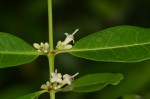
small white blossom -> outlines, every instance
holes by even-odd
[[[44,83],[41,87],[41,89],[48,90],[50,87],[50,85],[48,81],[47,81],[45,85]]]
[[[70,44],[65,45],[64,42],[58,41],[56,48],[60,50],[63,49],[63,50],[67,49],[71,49],[72,47],[72,45]]]
[[[51,82],[54,83],[54,82],[61,83],[62,81],[62,77],[61,73],[57,73],[57,71],[56,69],[54,73],[51,73],[52,79],[51,77]]]
[[[74,77],[78,75],[80,73],[77,73],[72,76],[67,74],[63,75],[63,84],[67,84],[70,85],[74,79]]]
[[[33,45],[37,50],[39,52],[48,53],[49,51],[49,45],[46,41],[46,43],[41,42],[40,44],[36,43],[33,44]]]
[[[55,90],[57,90],[58,89],[56,85],[55,87],[52,88]]]
[[[72,41],[73,41],[73,44],[75,42],[74,39],[75,32],[76,34],[79,29],[77,29],[71,34],[65,33],[66,37],[67,36],[65,40],[64,41],[65,46],[66,45]]]
[[[58,85],[56,86],[54,86],[53,89],[56,90],[61,88],[63,86]]]
[[[63,41],[58,41],[56,48],[60,50],[69,49],[73,48],[72,47],[72,46],[73,45],[69,44],[72,40],[74,44],[75,40],[74,42],[74,37],[75,33],[80,29],[76,29],[72,34],[65,33],[66,37],[64,41],[62,42]]]
[[[44,83],[41,87],[41,89],[48,90],[48,91],[51,90],[57,90],[61,88],[67,84],[68,85],[70,85],[73,81],[75,76],[76,76],[80,73],[77,73],[72,76],[68,74],[63,75],[63,80],[62,77],[61,73],[57,73],[57,69],[56,68],[55,72],[51,73],[51,80],[49,84],[48,80],[45,85]]]

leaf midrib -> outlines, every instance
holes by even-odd
[[[14,54],[18,55],[20,54],[23,55],[40,55],[40,53],[36,52],[18,52],[8,51],[10,52],[6,51],[0,51],[0,54],[8,54],[8,55],[12,54],[16,55]]]
[[[93,86],[91,85],[102,84],[100,83],[105,84],[103,83],[108,84],[113,84],[110,82],[102,82],[104,83],[100,82],[94,82],[96,83],[88,84],[78,85],[74,85],[71,87],[79,87],[90,86],[90,85]]]
[[[71,52],[75,52],[86,51],[90,51],[103,50],[107,50],[121,48],[128,47],[141,46],[147,45],[150,44],[150,42],[146,42],[148,43],[139,43],[138,45],[138,43],[126,45],[121,46],[109,47],[98,48],[94,48],[88,49],[90,48],[85,49],[87,48],[83,49],[78,49],[64,50],[65,51],[61,50],[56,52],[58,53]]]

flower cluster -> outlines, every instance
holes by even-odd
[[[74,42],[74,34],[80,29],[76,29],[72,34],[65,33],[66,37],[64,41],[62,42],[63,41],[58,41],[56,48],[57,49],[59,50],[70,49],[73,47],[71,46],[73,45],[69,44],[72,40],[74,44],[75,40]]]
[[[33,44],[33,45],[37,50],[39,52],[48,53],[49,51],[49,43],[46,42],[46,43],[41,42],[40,44],[36,43]]]
[[[50,88],[50,84],[48,80],[45,85],[44,83],[41,87],[41,89],[44,89],[49,90]]]
[[[44,83],[41,87],[41,89],[48,90],[50,89],[57,90],[61,88],[66,85],[70,85],[73,81],[75,76],[76,76],[80,73],[77,73],[72,76],[68,74],[66,74],[62,76],[61,73],[57,73],[57,70],[54,71],[56,72],[51,73],[51,82],[50,80],[51,84],[51,87],[48,81],[47,81],[45,85]]]

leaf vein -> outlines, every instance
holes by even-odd
[[[150,42],[146,42],[148,43],[142,43],[138,44],[136,43],[128,45],[118,46],[110,47],[98,48],[94,48],[88,49],[90,48],[86,49],[78,49],[64,50],[60,50],[56,52],[58,53],[68,52],[72,52],[85,51],[89,51],[102,50],[116,49],[119,48],[123,48],[127,47],[125,48],[130,47],[138,46],[145,45],[149,45],[150,43]]]

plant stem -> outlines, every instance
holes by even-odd
[[[55,99],[55,92],[51,92],[50,94],[50,98],[53,99]]]
[[[52,13],[52,0],[48,0],[48,17],[49,27],[48,25],[49,31],[49,39],[50,49],[50,53],[48,54],[49,66],[49,82],[51,79],[51,73],[54,72],[54,60],[55,56],[53,44],[53,28]],[[55,93],[52,89],[50,92],[50,99],[55,99]],[[51,85],[51,82],[50,83]]]
[[[48,14],[49,28],[49,39],[50,47],[50,51],[53,51],[54,50],[53,43],[53,25],[52,12],[52,0],[48,0]]]
[[[49,82],[51,79],[51,73],[54,72],[54,63],[55,53],[50,53],[48,57],[49,63]],[[55,99],[55,93],[52,89],[52,91],[50,91],[50,99]]]
[[[50,74],[51,76],[51,72],[54,72],[54,62],[55,54],[51,53],[50,54],[48,57],[49,63],[49,75],[51,78]]]

